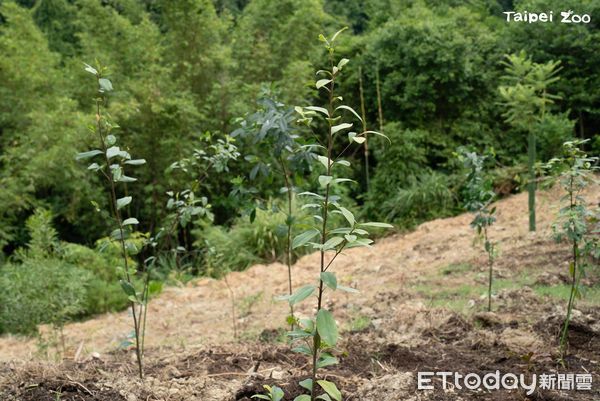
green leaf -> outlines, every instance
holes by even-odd
[[[289,297],[288,301],[291,306],[292,306],[304,300],[310,296],[314,292],[315,288],[313,285],[307,285],[297,290],[294,294]]]
[[[316,82],[316,88],[319,89],[326,86],[328,84],[333,80],[329,79],[321,79]]]
[[[101,90],[104,91],[108,92],[113,90],[113,87],[111,81],[105,78],[101,78],[98,80]]]
[[[341,105],[336,108],[336,110],[337,110],[341,109],[350,111],[354,116],[362,122],[362,119],[354,109],[348,106],[344,105]]]
[[[323,196],[312,192],[305,191],[305,192],[300,193],[297,195],[302,196],[309,196],[314,197],[318,199],[323,200],[324,198]]]
[[[316,382],[323,388],[323,389],[326,393],[330,395],[333,399],[337,401],[341,401],[342,400],[342,396],[340,391],[339,391],[334,383],[324,380],[320,380]]]
[[[320,358],[320,359],[317,364],[317,368],[322,368],[328,366],[334,365],[339,363],[338,359],[332,356],[327,356]]]
[[[335,33],[332,37],[330,42],[333,43],[337,37],[337,36],[349,28],[347,27],[345,27],[341,29]]]
[[[308,390],[308,391],[312,391],[313,383],[312,379],[309,378],[299,382],[299,385],[304,388]]]
[[[319,234],[320,234],[320,231],[316,229],[313,229],[305,231],[294,238],[292,242],[292,248],[294,249],[304,245],[310,241]]]
[[[122,182],[128,183],[129,182],[134,182],[138,180],[136,178],[123,175],[121,175],[117,180],[117,181]]]
[[[320,336],[323,340],[326,343],[330,346],[335,346],[337,342],[338,336],[337,326],[334,318],[331,312],[324,309],[320,309],[317,314],[317,320],[316,318],[317,327],[317,331]]]
[[[117,210],[119,210],[126,206],[130,204],[132,200],[132,198],[131,196],[127,196],[122,198],[117,199]]]
[[[337,279],[334,273],[330,272],[324,272],[320,273],[321,280],[329,287],[334,290],[338,289],[337,288]]]
[[[347,178],[338,178],[334,179],[333,183],[336,184],[343,182],[355,182],[354,180]]]
[[[322,250],[326,251],[327,250],[333,249],[335,248],[344,241],[344,237],[332,237],[322,245]]]
[[[135,218],[131,217],[123,221],[122,225],[124,226],[129,225],[135,225],[139,224],[139,221]]]
[[[350,132],[349,131],[348,136],[350,142],[355,142],[359,144],[361,144],[365,142],[366,140],[366,138],[361,136],[357,136],[357,133],[355,132]]]
[[[312,355],[312,352],[308,346],[304,345],[300,345],[300,346],[293,348],[292,347],[292,352],[301,353],[307,355]]]
[[[311,399],[310,395],[302,394],[304,395],[300,395],[294,398],[294,401],[311,401]]]
[[[318,179],[320,186],[324,188],[325,187],[330,184],[333,179],[333,177],[332,176],[322,175],[318,177]]]
[[[347,242],[351,243],[357,240],[357,236],[355,235],[347,234],[343,236],[345,238]]]
[[[251,398],[255,398],[267,400],[271,400],[271,398],[269,396],[258,394],[251,396]]]
[[[111,134],[112,135],[107,135],[106,140],[107,145],[110,146],[114,145],[115,144],[117,139],[116,138],[115,136]]]
[[[142,165],[146,163],[146,160],[144,159],[132,159],[134,160],[129,160],[125,161],[125,164],[132,165]]]
[[[273,386],[271,390],[271,393],[272,401],[280,401],[283,399],[284,395],[284,393],[282,389],[277,386]]]
[[[112,171],[113,179],[115,181],[119,181],[123,174],[123,170],[122,169],[119,165],[115,164],[113,165],[110,166],[110,167]]]
[[[90,170],[97,171],[101,169],[101,166],[97,163],[93,163],[89,165],[87,169]]]
[[[76,155],[76,160],[82,160],[90,158],[103,153],[102,151],[96,149],[89,151],[80,153]]]
[[[342,58],[338,63],[337,67],[338,67],[339,70],[343,70],[342,69],[350,60],[346,58]]]
[[[330,160],[329,158],[324,156],[318,155],[317,154],[317,159],[323,164],[325,168],[329,168]]]
[[[354,125],[351,123],[342,123],[338,125],[336,125],[331,127],[331,134],[333,135],[342,130],[351,128]]]
[[[122,288],[126,295],[136,297],[136,291],[132,284],[129,282],[124,280],[120,280],[120,283]]]
[[[108,148],[106,152],[106,155],[108,159],[110,159],[116,156],[121,155],[121,151],[119,147],[117,146],[113,146],[109,148]]]
[[[113,230],[110,235],[114,240],[119,241],[123,239],[127,239],[129,236],[129,235],[128,231],[117,228],[118,229]]]
[[[344,160],[340,160],[335,162],[337,164],[338,164],[348,167],[351,165],[349,161]]]
[[[329,395],[325,393],[325,394],[320,395],[315,398],[318,400],[328,401],[332,401],[332,400]]]
[[[98,71],[96,69],[89,65],[85,63],[84,62],[85,67],[85,71],[86,71],[94,75],[97,75],[98,73]]]
[[[373,242],[373,240],[366,238],[359,238],[346,246],[346,248],[360,247],[365,246],[370,247],[370,243],[371,245]]]
[[[366,131],[362,133],[361,134],[361,135],[374,134],[372,135],[380,136],[386,139],[387,139],[388,142],[391,143],[391,140],[385,135],[376,131]]]
[[[338,284],[337,289],[345,292],[354,293],[359,293],[359,291],[353,288],[339,285]]]
[[[314,106],[309,106],[304,108],[307,110],[323,113],[321,114],[323,114],[328,117],[329,117],[329,113],[328,110],[322,107]],[[327,81],[329,80],[324,80]]]
[[[313,334],[309,332],[307,332],[303,330],[296,330],[287,333],[288,336],[294,338],[292,339],[297,339],[311,337],[313,336]]]
[[[363,226],[371,227],[388,228],[393,228],[393,226],[389,224],[380,222],[369,222],[365,223],[361,223],[358,225]]]
[[[338,208],[351,226],[354,226],[355,222],[356,222],[353,214],[349,210],[345,208],[340,206]]]
[[[312,319],[306,318],[302,318],[300,319],[299,320],[300,326],[302,327],[304,331],[311,333],[314,332],[315,328],[315,324]]]

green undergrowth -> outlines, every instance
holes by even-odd
[[[413,292],[423,298],[429,307],[438,308],[446,308],[458,313],[467,315],[477,312],[480,308],[473,306],[473,301],[479,301],[485,297],[486,289],[484,283],[485,273],[479,271],[471,264],[465,262],[446,265],[439,268],[436,273],[423,277],[421,282],[412,287]],[[568,284],[548,285],[535,284],[541,269],[527,268],[512,277],[498,278],[494,281],[493,294],[495,295],[504,290],[516,290],[526,287],[531,288],[538,297],[551,299],[553,301],[563,301],[568,299],[570,288]],[[600,306],[600,285],[583,287],[581,305],[593,307]]]

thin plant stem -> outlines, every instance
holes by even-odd
[[[577,278],[578,256],[578,242],[574,239],[572,246],[572,265],[573,263],[571,282],[571,287],[567,310],[567,314],[561,336],[560,341],[560,348],[561,360],[564,360],[568,336],[568,329],[572,311],[576,287],[577,287]],[[576,201],[574,195],[574,181],[572,175],[569,179],[569,199],[570,203],[569,205],[570,209],[574,209],[576,205]]]
[[[238,337],[237,328],[236,310],[235,305],[235,294],[229,283],[227,279],[227,275],[226,273],[223,277],[225,283],[228,290],[230,294],[231,305],[232,323],[233,332],[234,338],[236,341]]]
[[[359,79],[359,92],[360,96],[361,112],[362,124],[363,132],[367,131],[366,111],[365,104],[363,86],[362,69],[359,65],[358,69]],[[365,164],[365,176],[366,190],[368,193],[370,184],[369,160],[368,135],[365,134],[364,150]]]
[[[125,273],[125,277],[128,283],[133,284],[129,273],[128,262],[126,247],[124,236],[124,230],[120,213],[117,206],[116,186],[113,177],[109,172],[104,175],[107,177],[110,187],[112,209],[118,225],[120,239],[119,239],[124,266]],[[136,342],[136,353],[139,377],[143,380],[144,376],[143,364],[140,346],[140,335],[139,330],[140,328],[138,318],[136,311],[135,302],[131,301],[130,304],[134,325],[134,329]],[[107,168],[110,168],[110,161],[107,154],[105,138],[102,132],[101,115],[101,102],[98,98],[96,101],[96,124],[101,146],[104,156]],[[97,77],[98,81],[101,78]]]
[[[380,84],[379,68],[379,64],[377,62],[376,67],[376,88],[377,98],[378,108],[379,126],[379,130],[382,135],[384,132],[383,128],[384,122],[383,117],[382,100]]]
[[[488,268],[489,272],[488,277],[488,304],[487,308],[489,313],[491,310],[492,287],[493,273],[493,245],[490,243],[488,235],[488,230],[486,226],[484,229],[484,239],[488,256]]]
[[[288,286],[290,297],[293,293],[292,272],[292,214],[293,216],[292,207],[293,198],[292,189],[293,189],[289,178],[289,173],[281,156],[280,155],[279,160],[284,178],[287,191],[287,201],[288,213],[286,221],[287,228],[286,245],[286,261],[288,273]],[[294,321],[295,321],[294,308],[290,303],[291,331],[293,331],[295,326]]]
[[[325,195],[323,203],[322,216],[323,221],[322,225],[320,259],[320,272],[322,273],[326,270],[325,257],[325,251],[323,247],[327,240],[327,231],[328,213],[330,190],[330,184],[328,183],[325,190]],[[311,401],[315,401],[316,397],[315,387],[317,372],[317,362],[321,340],[319,333],[315,332],[312,350],[312,374]],[[327,150],[327,176],[331,175],[333,145],[332,123],[331,119],[328,119],[328,134],[327,139],[328,143]],[[333,106],[334,98],[335,76],[332,76],[329,91],[328,114],[333,117]],[[319,280],[318,296],[317,309],[317,313],[321,310],[323,294],[323,281]],[[332,72],[334,63],[331,52],[330,51],[330,61]]]
[[[528,169],[529,181],[527,186],[528,190],[528,198],[529,220],[529,231],[536,231],[536,201],[535,197],[536,187],[535,162],[536,158],[536,140],[535,133],[530,130],[528,137]]]

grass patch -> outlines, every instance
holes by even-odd
[[[549,297],[562,300],[567,300],[570,293],[570,285],[564,284],[551,286],[543,286],[539,285],[533,287],[534,291],[541,297]],[[585,304],[596,305],[594,306],[600,305],[600,286],[597,285],[592,287],[582,287],[583,298],[577,301]]]
[[[367,329],[371,324],[371,319],[367,316],[363,315],[359,315],[355,317],[354,317],[350,323],[349,331],[352,332],[360,332]]]
[[[415,287],[416,292],[421,296],[429,301],[428,305],[432,307],[444,307],[459,313],[464,313],[467,308],[468,310],[470,300],[479,298],[485,290],[476,285],[464,284],[450,288],[446,288],[441,285],[431,284],[420,284]]]
[[[445,276],[450,275],[469,272],[474,270],[474,268],[471,264],[467,263],[454,263],[443,267],[440,269],[440,273]]]

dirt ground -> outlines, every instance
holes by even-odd
[[[551,238],[551,224],[556,214],[559,192],[555,190],[538,193],[538,232],[528,233],[526,193],[498,201],[498,220],[490,234],[499,245],[492,313],[485,312],[487,261],[480,244],[474,244],[469,215],[427,222],[411,233],[386,237],[371,248],[350,249],[338,258],[333,268],[342,284],[359,289],[359,294],[328,292],[327,308],[333,311],[342,329],[342,340],[336,352],[341,364],[320,370],[323,376],[336,382],[346,400],[377,401],[421,400],[600,400],[600,288],[594,276],[587,280],[592,290],[577,305],[570,331],[569,355],[564,366],[557,362],[557,338],[566,309],[565,294],[569,253],[566,244],[556,244]],[[287,270],[282,264],[257,265],[244,272],[230,274],[226,280],[234,290],[238,339],[234,339],[230,296],[224,281],[201,279],[182,287],[169,288],[150,304],[146,355],[147,377],[143,383],[137,380],[133,352],[118,347],[130,331],[128,313],[109,314],[66,326],[64,333],[66,349],[58,363],[52,349],[41,348],[37,341],[8,336],[0,338],[0,401],[41,401],[72,400],[175,401],[248,400],[262,389],[263,384],[276,384],[286,391],[286,400],[292,400],[304,390],[297,383],[308,375],[309,362],[304,356],[291,352],[284,335],[287,305],[273,298],[287,292]],[[416,390],[417,371],[449,371],[484,374],[497,371],[517,374],[592,373],[592,391],[536,391],[528,396],[521,390],[442,390],[438,379],[434,390]],[[317,280],[318,254],[303,257],[294,267],[294,280],[298,286]],[[296,310],[301,316],[314,313],[314,302],[305,302]],[[594,203],[600,202],[600,188],[592,189],[585,196]]]

